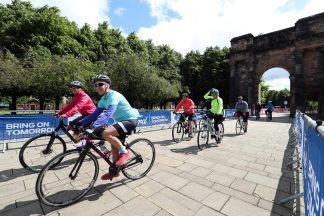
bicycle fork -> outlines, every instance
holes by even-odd
[[[52,148],[51,150],[54,141],[55,139],[56,133],[55,131],[50,134],[51,136],[50,140],[46,147],[42,152],[44,155],[48,154],[52,152]]]
[[[89,150],[89,147],[85,147],[87,148],[82,148],[80,153],[80,157],[78,158],[76,164],[75,162],[74,166],[71,171],[69,175],[69,176],[71,180],[75,180],[75,178],[76,178],[79,171],[82,165],[86,155]]]

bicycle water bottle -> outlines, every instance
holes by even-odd
[[[101,152],[105,155],[106,159],[107,158],[110,156],[110,152],[107,147],[106,147],[104,143],[99,145],[100,147]]]

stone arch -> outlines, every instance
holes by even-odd
[[[324,24],[324,13],[304,18],[297,21],[294,27],[289,28],[254,37],[251,33],[231,39],[230,74],[230,93],[229,97],[233,104],[238,95],[243,95],[251,106],[258,100],[259,94],[259,84],[262,74],[269,69],[275,67],[280,67],[288,71],[290,80],[290,90],[291,94],[290,101],[290,107],[291,115],[294,115],[297,108],[302,111],[305,111],[305,101],[311,97],[319,102],[319,107],[318,112],[321,117],[324,117]]]

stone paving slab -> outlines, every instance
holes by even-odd
[[[0,215],[48,215],[52,216],[65,215],[111,215],[168,216],[173,215],[194,216],[226,216],[247,215],[251,216],[304,215],[304,205],[302,197],[297,203],[289,205],[280,205],[279,200],[290,195],[292,191],[301,190],[302,184],[295,185],[294,179],[298,174],[300,179],[302,174],[284,166],[292,152],[289,146],[289,130],[291,126],[292,119],[284,114],[275,114],[272,122],[250,120],[248,133],[244,135],[235,135],[235,120],[224,121],[226,134],[222,143],[218,145],[213,141],[210,147],[203,150],[197,148],[197,135],[193,139],[175,143],[171,139],[171,129],[153,130],[148,132],[132,135],[129,140],[144,137],[149,139],[154,143],[156,150],[156,160],[152,169],[145,178],[134,181],[127,179],[122,175],[112,181],[102,181],[99,177],[109,169],[103,160],[99,160],[100,168],[99,176],[94,187],[87,196],[77,203],[64,208],[55,208],[46,206],[40,203],[35,194],[35,182],[38,174],[28,172],[20,166],[18,158],[20,142],[10,146],[18,147],[0,154]],[[58,180],[53,176],[53,181]],[[68,144],[69,149],[72,145]]]

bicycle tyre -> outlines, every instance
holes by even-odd
[[[209,131],[207,127],[208,126],[205,126],[201,128],[198,133],[197,140],[198,147],[199,149],[203,149],[207,146],[209,145]]]
[[[192,137],[196,137],[195,136],[197,133],[197,129],[198,129],[196,121],[193,121],[192,135]]]
[[[179,142],[183,139],[184,133],[184,129],[182,125],[182,123],[178,122],[176,123],[175,123],[172,129],[172,137],[173,141],[178,143]]]
[[[243,128],[242,127],[241,122],[242,121],[238,120],[236,122],[236,135],[241,134],[241,132]]]
[[[52,164],[57,164],[57,161],[61,161],[70,155],[75,154],[79,157],[82,150],[78,149],[73,149],[65,152],[55,157],[45,165],[39,174],[37,178],[36,184],[35,188],[38,199],[44,204],[48,206],[57,207],[62,207],[70,205],[77,202],[81,199],[88,193],[95,183],[97,179],[99,171],[99,165],[97,160],[95,156],[91,152],[87,152],[86,155],[90,159],[84,159],[81,164],[80,169],[78,173],[77,178],[82,178],[80,171],[82,167],[85,167],[85,161],[92,161],[95,167],[94,172],[92,179],[89,176],[89,172],[87,169],[86,175],[86,179],[90,179],[90,182],[86,189],[80,190],[80,193],[74,197],[65,201],[60,201],[62,200],[57,201],[49,199],[56,196],[60,197],[65,198],[71,197],[72,192],[76,193],[78,191],[73,191],[66,194],[67,195],[61,194],[65,192],[60,189],[64,189],[64,185],[55,187],[53,188],[59,188],[60,191],[55,194],[49,195],[45,195],[43,189],[49,190],[52,184],[54,184],[60,181],[59,177],[63,178],[66,176],[60,175],[59,171],[61,172],[64,168],[68,167],[69,160],[65,161],[61,163],[62,168],[58,167],[61,165],[58,165],[53,169],[50,168],[54,165]],[[59,180],[51,182],[44,178],[49,171],[53,172],[57,171],[58,172],[53,174],[49,173],[50,179],[54,176]],[[71,182],[67,185],[71,185],[74,190],[77,188],[72,184],[78,185],[76,183]],[[79,162],[78,157],[76,157],[77,162]],[[68,174],[66,179],[70,179]],[[70,164],[74,167],[75,163]],[[92,168],[88,170],[93,170]]]
[[[151,169],[154,163],[156,154],[154,145],[153,144],[150,140],[144,138],[140,138],[135,140],[134,140],[128,144],[126,144],[126,149],[131,152],[132,157],[128,158],[124,165],[123,166],[121,171],[126,178],[134,180],[144,177]],[[142,149],[146,147],[149,147],[146,149]],[[144,159],[148,159],[147,161],[145,160],[144,162]],[[146,166],[143,165],[148,165]]]
[[[224,134],[224,124],[223,123],[219,123],[218,126],[219,130],[219,134],[222,141],[223,140]]]
[[[60,148],[58,153],[51,157],[46,157],[51,155],[54,152],[50,152],[49,154],[43,154],[42,150],[44,150],[48,144],[49,140],[50,140],[53,135],[51,134],[40,134],[40,135],[33,137],[26,141],[22,147],[19,152],[19,161],[20,163],[25,169],[36,173],[41,171],[41,170],[46,163],[54,157],[62,153],[66,152],[66,144],[64,140],[59,136],[58,135],[54,135],[55,137],[53,141],[53,143],[52,150],[54,145],[54,147],[56,147]],[[27,156],[31,156],[32,153],[29,153],[25,151],[30,150],[40,154],[41,157],[42,155],[44,160],[43,162],[35,163],[37,158],[33,158],[33,160],[29,160]],[[47,143],[47,144],[37,145],[37,142],[42,143]],[[43,141],[41,140],[45,140],[48,139],[48,141]],[[62,147],[57,146],[62,144]],[[31,145],[36,144],[35,147]],[[40,146],[44,145],[44,147]],[[40,148],[39,150],[36,148]],[[52,165],[55,166],[55,164]]]

